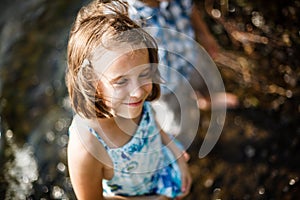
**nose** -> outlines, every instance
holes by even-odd
[[[145,92],[143,88],[143,85],[137,81],[135,81],[132,85],[129,90],[130,97],[133,98],[139,98],[143,96]]]

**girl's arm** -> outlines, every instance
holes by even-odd
[[[187,164],[187,160],[186,155],[188,154],[184,151],[181,151],[171,139],[165,132],[161,130],[161,135],[163,144],[167,146],[172,152],[177,160],[181,173],[182,184],[182,188],[181,189],[183,194],[178,198],[181,198],[185,196],[189,193],[192,181],[191,175]]]
[[[179,159],[183,156],[184,152],[185,151],[180,150],[172,140],[168,134],[166,134],[162,129],[160,132],[163,144],[167,146],[172,152],[174,154],[175,158]]]
[[[202,14],[197,6],[194,4],[192,8],[191,19],[192,24],[195,31],[196,36],[202,46],[205,48],[212,58],[216,58],[220,50],[220,47],[213,35],[210,31],[208,26],[203,18]],[[203,9],[203,12],[205,12],[205,9]]]
[[[68,167],[72,185],[77,198],[77,199],[82,200],[88,200],[92,199],[103,200],[102,189],[102,180],[104,176],[104,168],[103,164],[96,159],[88,149],[87,145],[91,139],[96,139],[89,137],[93,135],[83,130],[80,130],[80,127],[74,127],[72,133],[71,131],[68,147]]]

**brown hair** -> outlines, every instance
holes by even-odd
[[[91,62],[90,61],[94,55],[96,49],[100,46],[106,49],[115,50],[118,48],[115,44],[122,43],[130,47],[139,46],[143,45],[148,50],[150,62],[152,66],[153,78],[153,88],[151,93],[146,100],[151,101],[160,96],[160,88],[159,84],[160,77],[159,72],[157,67],[158,61],[157,45],[154,39],[127,16],[127,4],[118,0],[98,0],[92,2],[86,6],[81,8],[77,16],[70,33],[68,45],[68,68],[66,72],[66,82],[72,106],[75,112],[86,118],[90,118],[99,117],[97,118],[113,117],[111,109],[106,106],[99,90],[97,90],[97,77]]]

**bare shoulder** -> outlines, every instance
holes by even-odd
[[[109,169],[113,169],[111,160],[102,144],[98,141],[96,137],[89,131],[89,125],[79,115],[75,115],[73,119],[72,123],[70,127],[69,139],[68,150],[68,159],[69,167],[80,169],[81,168],[85,170],[88,169],[105,172],[112,171]],[[103,174],[103,176],[111,176],[111,172],[107,175]]]

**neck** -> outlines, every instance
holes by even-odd
[[[118,116],[112,118],[106,119],[99,119],[97,120],[102,129],[106,132],[110,132],[110,130],[114,130],[119,129],[120,131],[125,133],[129,135],[133,135],[135,132],[139,123],[141,116],[141,115],[137,117],[132,119]],[[117,132],[119,132],[118,130]]]
[[[128,142],[132,137],[136,131],[140,118],[141,117],[139,117],[132,119],[125,118],[121,117],[113,117],[115,118],[105,119],[99,119],[95,121],[94,120],[94,125],[98,126],[98,133],[105,141],[109,146],[111,148],[117,148],[122,146]]]

